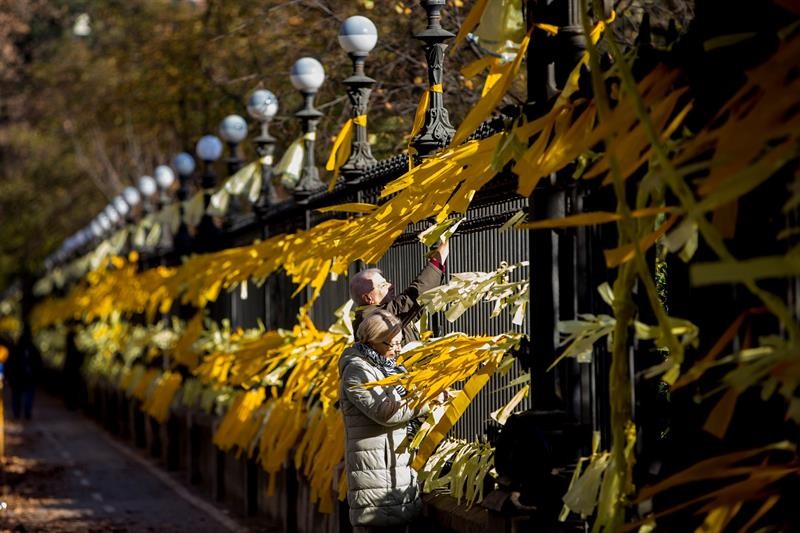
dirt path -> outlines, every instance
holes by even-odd
[[[91,421],[76,413],[67,411],[58,400],[40,394],[36,399],[33,422],[6,421],[6,455],[0,480],[0,531],[30,532],[35,531],[81,532],[96,531],[165,531],[220,532],[241,530],[238,524],[223,511],[185,487],[176,477],[160,472],[138,453],[116,442]]]

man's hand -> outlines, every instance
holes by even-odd
[[[448,389],[443,391],[439,394],[436,397],[432,402],[438,405],[442,405],[452,399],[456,395]]]
[[[439,261],[443,264],[445,263],[449,254],[449,240],[443,240],[436,249],[436,253],[438,256]]]

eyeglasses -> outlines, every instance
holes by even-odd
[[[397,341],[392,343],[388,343],[384,341],[380,341],[380,345],[381,344],[395,350],[400,350],[402,347],[402,343],[401,341]]]

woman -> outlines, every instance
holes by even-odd
[[[15,420],[19,420],[22,415],[27,420],[31,420],[35,389],[42,364],[40,352],[33,341],[30,330],[26,324],[18,342],[11,350],[5,369],[6,376],[12,393],[12,411]]]
[[[356,333],[357,344],[345,350],[339,362],[340,381],[340,404],[345,419],[346,439],[345,462],[347,473],[350,519],[355,531],[404,531],[406,526],[420,514],[421,506],[416,474],[410,466],[410,457],[407,452],[395,453],[396,448],[406,436],[411,422],[418,417],[427,413],[428,409],[412,410],[403,398],[407,392],[401,386],[366,389],[360,385],[382,379],[389,375],[405,372],[404,368],[394,362],[402,345],[402,323],[396,316],[386,310],[376,310],[363,319]]]

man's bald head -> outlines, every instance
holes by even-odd
[[[385,299],[392,287],[392,286],[384,277],[380,269],[374,268],[370,268],[359,272],[352,277],[349,284],[350,295],[353,301],[358,305],[368,305],[381,303]]]

